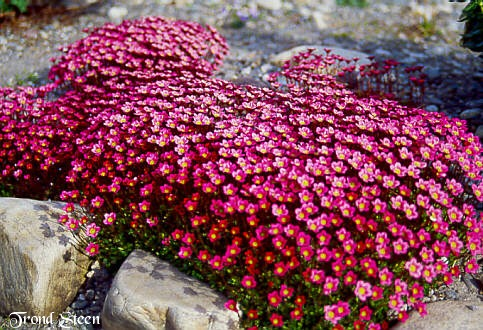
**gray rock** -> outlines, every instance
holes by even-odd
[[[435,67],[432,67],[425,69],[424,72],[427,76],[428,79],[432,81],[441,76],[441,71],[439,68]]]
[[[478,108],[483,107],[483,98],[481,99],[472,100],[467,102],[466,101],[466,106],[473,108]]]
[[[426,106],[425,110],[429,112],[437,112],[439,111],[439,107],[436,105],[433,104]]]
[[[257,0],[257,2],[256,2],[259,7],[262,8],[270,10],[278,10],[282,8],[282,1],[280,0]]]
[[[474,109],[469,109],[465,110],[459,114],[459,117],[463,119],[471,119],[479,117],[483,112],[483,110],[479,108],[472,108]]]
[[[370,64],[370,60],[368,59],[369,55],[365,53],[353,50],[336,47],[325,45],[302,45],[290,49],[275,55],[270,58],[271,63],[279,66],[291,58],[295,55],[309,49],[315,49],[315,54],[325,54],[325,49],[330,49],[332,53],[336,54],[348,59],[359,58],[358,65],[366,64]]]
[[[114,6],[109,9],[107,14],[110,20],[111,20],[116,23],[118,23],[122,21],[126,16],[128,14],[128,10],[126,7],[122,6]]]
[[[312,14],[312,18],[316,26],[319,30],[323,30],[329,28],[328,19],[328,14],[324,12],[320,11],[314,11]]]
[[[229,329],[238,329],[238,314],[223,307],[227,299],[204,284],[180,272],[169,264],[144,251],[135,250],[127,258],[116,275],[105,301],[102,313],[103,330],[132,329],[177,329],[181,330],[204,329],[220,330]]]
[[[6,198],[0,198],[0,315],[7,315],[15,311],[25,311],[29,315],[48,315],[52,312],[56,314],[61,313],[72,302],[84,280],[90,261],[70,241],[71,236],[58,221],[59,215],[64,213],[62,209],[64,203],[52,202],[44,202],[24,199]]]
[[[381,57],[388,58],[392,56],[392,53],[389,51],[382,48],[379,48],[374,51],[374,54]]]
[[[452,330],[456,329],[475,330],[481,330],[483,322],[483,303],[476,301],[467,302],[463,301],[444,300],[427,304],[427,310],[428,314],[424,317],[422,317],[415,311],[411,312],[407,321],[403,323],[400,323],[393,327],[392,330]]]

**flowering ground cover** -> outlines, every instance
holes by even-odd
[[[244,328],[284,327],[288,329],[387,328],[390,313],[405,321],[408,306],[425,315],[424,295],[430,288],[449,282],[461,272],[477,272],[476,254],[482,253],[483,222],[476,208],[483,200],[481,144],[461,120],[401,105],[394,100],[359,96],[319,68],[328,63],[310,52],[298,56],[279,73],[273,75],[271,88],[240,86],[210,77],[228,50],[225,41],[215,30],[192,23],[152,17],[94,29],[89,36],[65,48],[64,53],[51,67],[52,84],[36,88],[0,89],[0,143],[1,185],[13,190],[18,197],[59,198],[67,202],[61,222],[74,232],[85,231],[87,236],[81,242],[87,253],[110,263],[140,246],[167,258],[229,296],[228,308],[240,311]],[[73,217],[75,208],[82,208],[83,217]]]

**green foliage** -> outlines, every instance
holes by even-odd
[[[22,13],[26,13],[29,1],[27,0],[0,0],[0,13],[10,12],[13,11],[17,10]]]
[[[464,47],[476,52],[483,52],[483,0],[471,0],[465,8],[464,8],[460,17],[460,21],[465,23],[465,29],[461,39],[461,45]]]
[[[0,197],[14,197],[13,188],[5,184],[0,183]]]
[[[27,73],[24,72],[24,74],[16,74],[15,77],[14,81],[11,83],[12,87],[23,86],[34,86],[39,85],[40,81],[40,78],[38,73],[37,72],[33,72]]]
[[[362,8],[367,6],[368,4],[369,3],[365,0],[338,0],[336,1],[337,5],[344,6],[357,7]]]

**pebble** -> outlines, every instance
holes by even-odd
[[[475,118],[480,117],[483,112],[483,109],[479,108],[474,108],[472,109],[467,109],[460,113],[459,117],[463,119],[471,119]]]
[[[426,69],[425,68],[424,72],[427,76],[428,80],[432,81],[441,76],[441,72],[440,68],[436,67],[430,67]]]
[[[89,303],[85,300],[81,300],[83,299],[79,295],[76,301],[74,301],[71,305],[72,309],[77,310],[85,308],[88,304]]]
[[[261,8],[267,9],[270,10],[280,10],[282,7],[282,1],[280,0],[257,0],[257,5]]]
[[[319,30],[323,30],[329,28],[330,25],[329,25],[326,13],[319,11],[314,11],[312,14],[312,18],[316,26]]]
[[[109,19],[117,23],[119,23],[126,17],[128,13],[128,9],[126,7],[120,6],[113,6],[115,7],[111,7],[108,11],[108,15]]]
[[[437,112],[439,111],[439,107],[436,105],[433,104],[426,106],[425,110],[429,112]]]
[[[472,100],[465,103],[465,105],[472,108],[483,107],[483,99],[478,99],[476,100]]]

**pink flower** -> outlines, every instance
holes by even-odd
[[[100,196],[96,196],[96,197],[92,199],[91,203],[92,207],[97,208],[101,208],[104,203],[104,201]]]
[[[310,280],[312,283],[319,284],[323,283],[325,280],[325,272],[322,270],[315,269],[311,269],[310,274]]]
[[[112,212],[110,213],[106,213],[104,214],[104,218],[103,222],[104,224],[109,226],[113,224],[115,222],[116,218],[116,213]]]
[[[97,223],[90,223],[90,224],[86,226],[86,235],[93,238],[97,237],[98,233],[100,229],[100,227],[95,224]]]
[[[95,243],[89,243],[85,249],[88,255],[90,256],[94,256],[98,254],[99,252],[99,245]]]
[[[420,263],[418,263],[416,259],[414,257],[405,263],[404,267],[407,271],[408,270],[410,276],[417,279],[421,277],[422,273],[423,267]]]
[[[284,284],[282,284],[280,290],[280,296],[286,298],[292,297],[293,293],[294,293],[294,289]]]
[[[225,308],[226,308],[233,311],[237,312],[238,311],[237,307],[237,303],[232,299],[229,300],[224,304]]]
[[[272,325],[272,326],[277,327],[282,327],[284,323],[283,320],[283,316],[279,314],[275,313],[272,313],[270,317],[270,321]]]
[[[241,282],[242,286],[248,289],[252,289],[256,287],[257,285],[257,283],[254,277],[249,275],[245,275],[242,280]]]
[[[338,290],[339,280],[340,279],[328,276],[325,278],[325,282],[323,287],[323,291],[324,295],[329,295],[334,292]]]
[[[395,254],[406,254],[408,250],[409,246],[407,242],[405,242],[401,237],[394,242],[393,243],[393,249]]]
[[[334,305],[325,305],[324,307],[324,311],[325,319],[335,325],[344,317],[348,315],[350,312],[350,307],[348,303],[346,302],[341,301]]]
[[[366,301],[366,299],[372,295],[372,291],[370,283],[363,281],[358,280],[356,284],[356,288],[354,290],[355,295],[362,301]]]
[[[269,304],[270,306],[277,307],[282,301],[282,300],[281,296],[280,296],[278,291],[272,291],[272,292],[268,294],[268,298]]]
[[[190,257],[192,253],[192,249],[189,247],[181,247],[178,253],[178,256],[183,259],[189,258]]]

